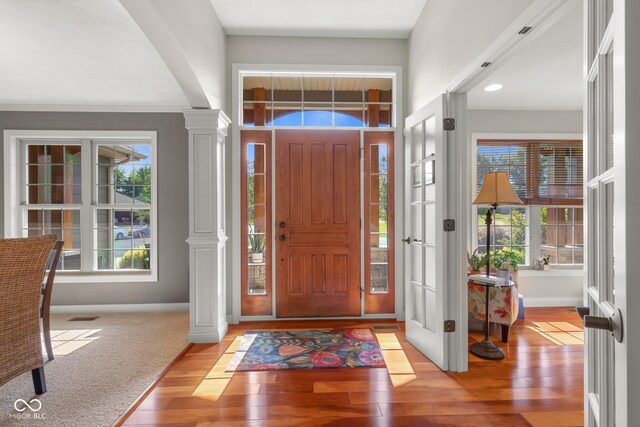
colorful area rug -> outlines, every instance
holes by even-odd
[[[226,371],[254,371],[326,368],[372,367],[384,367],[385,365],[380,348],[369,329],[337,329],[333,330],[268,331],[247,332],[227,367]]]

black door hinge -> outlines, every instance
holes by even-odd
[[[455,320],[445,320],[444,323],[444,332],[455,332],[456,330]]]
[[[443,121],[443,129],[446,131],[451,131],[455,130],[455,118],[444,118]]]
[[[443,222],[443,229],[446,233],[447,232],[455,231],[455,220],[453,219],[445,219]]]

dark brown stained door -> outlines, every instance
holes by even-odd
[[[276,280],[277,317],[360,316],[360,190],[359,131],[276,131]]]

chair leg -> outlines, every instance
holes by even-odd
[[[50,315],[48,312],[43,314],[43,334],[44,340],[47,356],[48,361],[54,360],[54,358],[51,341],[50,328]]]
[[[38,395],[44,394],[46,391],[46,384],[44,371],[44,367],[40,367],[32,370],[32,376],[34,385],[35,393]]]
[[[510,326],[504,325],[505,324],[501,325],[502,331],[502,342],[507,344],[509,335],[510,330]]]

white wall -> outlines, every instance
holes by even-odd
[[[444,91],[447,85],[473,60],[533,2],[533,0],[429,0],[419,17],[408,39],[408,84],[409,94],[407,114],[414,112],[436,96]]]
[[[476,133],[568,133],[581,134],[583,125],[582,120],[582,111],[542,110],[535,111],[507,110],[468,110],[469,141],[471,146],[471,134]],[[519,290],[524,296],[525,306],[554,306],[576,305],[581,303],[583,291],[583,276],[582,271],[530,271],[522,270],[519,274]]]

